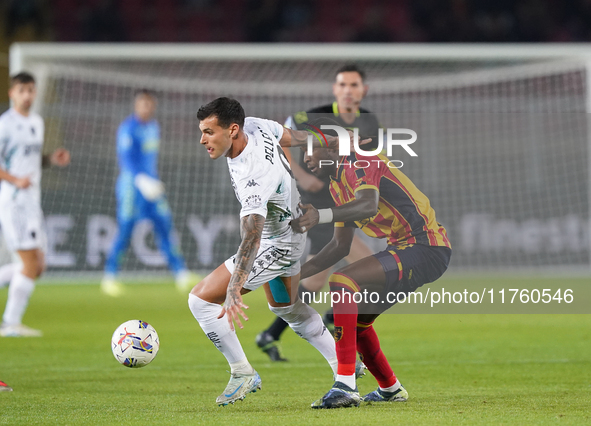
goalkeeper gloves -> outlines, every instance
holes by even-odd
[[[151,177],[144,173],[140,173],[135,176],[134,182],[136,187],[147,201],[154,201],[161,197],[164,193],[164,184],[159,180]]]

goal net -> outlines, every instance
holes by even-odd
[[[366,71],[369,92],[361,105],[378,115],[383,128],[411,128],[419,135],[413,147],[419,157],[409,157],[404,151],[392,153],[405,164],[402,169],[430,199],[439,220],[447,228],[454,250],[451,271],[532,271],[589,272],[590,266],[589,216],[590,168],[588,113],[590,101],[588,58],[582,49],[538,49],[510,46],[475,47],[443,46],[380,47],[376,46],[247,46],[27,45],[13,45],[11,68],[34,71],[39,81],[39,99],[36,107],[46,120],[46,148],[51,149],[64,144],[72,153],[72,164],[66,170],[46,170],[43,182],[43,208],[46,215],[49,240],[47,259],[50,272],[100,272],[116,231],[114,186],[117,175],[115,136],[117,126],[132,110],[132,95],[137,88],[154,89],[158,98],[157,116],[162,132],[159,166],[185,257],[191,270],[210,270],[236,251],[239,241],[237,205],[224,160],[211,161],[201,146],[196,112],[201,105],[221,95],[239,99],[248,114],[284,122],[291,113],[334,102],[331,86],[337,68],[353,61]],[[167,270],[165,261],[156,248],[148,222],[137,226],[122,270],[136,273]]]

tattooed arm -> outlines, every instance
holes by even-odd
[[[259,247],[265,218],[258,214],[252,214],[241,218],[241,232],[242,240],[236,256],[236,260],[235,269],[228,285],[226,299],[221,313],[218,318],[222,318],[226,312],[231,330],[235,329],[233,324],[234,320],[240,328],[243,328],[239,316],[243,316],[244,320],[249,320],[241,308],[248,309],[248,306],[244,305],[242,301],[241,292],[243,286],[246,282],[254,263]]]

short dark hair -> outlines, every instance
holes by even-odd
[[[19,73],[14,75],[10,77],[10,87],[12,87],[18,84],[24,84],[35,83],[35,79],[32,74],[31,74],[27,72],[21,72]]]
[[[202,121],[211,116],[216,116],[219,124],[222,128],[228,128],[232,124],[236,122],[242,129],[244,125],[245,115],[244,109],[237,100],[225,97],[220,97],[200,107],[197,113],[197,118]]]
[[[137,89],[134,93],[134,98],[136,98],[139,96],[148,96],[154,99],[156,99],[156,96],[154,92],[150,90],[145,88],[140,88],[142,89]]]
[[[366,76],[365,71],[360,68],[357,64],[352,63],[341,66],[335,73],[335,79],[338,74],[345,72],[357,72],[360,76],[363,82],[364,81],[365,81]]]

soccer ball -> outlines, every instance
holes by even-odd
[[[115,331],[112,337],[111,346],[113,354],[117,361],[123,365],[132,368],[137,368],[142,367],[150,363],[157,355],[159,348],[159,338],[155,329],[149,323],[139,320],[130,320],[120,325]]]

